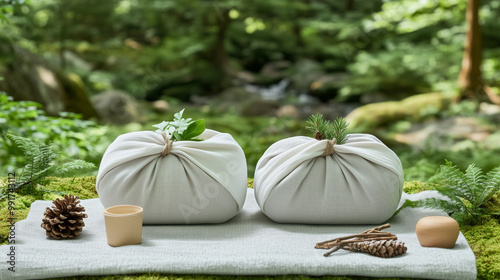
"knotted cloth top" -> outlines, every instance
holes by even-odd
[[[172,141],[167,137],[165,132],[163,132],[162,135],[165,141],[166,142],[162,152],[162,156],[164,157],[170,153],[173,143],[173,141]]]
[[[338,139],[334,138],[331,140],[327,140],[327,144],[325,149],[321,156],[323,157],[331,155],[335,153],[334,145],[337,144],[337,140]]]

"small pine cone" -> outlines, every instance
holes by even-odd
[[[323,134],[319,132],[316,132],[315,135],[315,139],[318,140],[323,140]]]
[[[42,221],[41,227],[46,230],[46,235],[55,239],[72,238],[77,238],[85,225],[83,219],[89,217],[84,213],[85,209],[83,206],[79,205],[80,201],[78,196],[74,197],[71,193],[69,196],[65,195],[63,200],[58,198],[53,201],[54,206],[51,208],[47,207],[44,213],[44,217]]]
[[[352,251],[359,252],[363,252],[368,253],[372,255],[384,258],[389,258],[404,254],[407,250],[403,242],[398,242],[394,240],[379,240],[381,241],[361,242],[353,243],[348,246],[347,245],[345,249]]]

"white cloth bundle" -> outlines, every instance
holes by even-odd
[[[365,134],[350,134],[346,143],[341,145],[333,145],[334,154],[322,156],[328,145],[332,145],[331,141],[325,140],[319,141],[313,138],[300,136],[280,140],[269,147],[257,164],[255,175],[255,196],[260,207],[267,216],[276,222],[289,223],[332,224],[378,224],[384,222],[393,215],[401,198],[404,181],[402,165],[397,155],[373,135]]]
[[[96,188],[100,199],[104,207],[122,204],[138,205],[144,208],[143,218],[144,224],[182,224],[219,223],[227,221],[240,211],[245,201],[247,185],[247,169],[245,156],[241,148],[231,135],[206,129],[199,137],[204,141],[174,141],[167,156],[162,156],[166,143],[162,135],[149,131],[133,132],[119,136],[107,149],[103,157],[97,177]]]

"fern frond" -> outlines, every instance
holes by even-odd
[[[427,198],[425,199],[413,201],[407,199],[400,208],[397,209],[393,216],[397,215],[399,212],[405,208],[417,208],[438,209],[442,210],[448,213],[450,213],[456,211],[456,206],[453,202],[445,200],[434,198]]]
[[[26,161],[31,162],[32,162],[33,158],[37,153],[39,148],[38,145],[31,140],[30,139],[15,135],[11,134],[10,134],[5,135],[9,138],[23,151],[24,155]]]
[[[487,179],[480,168],[476,167],[474,163],[469,165],[465,172],[465,182],[464,187],[471,191],[473,195],[472,197],[475,198],[475,202],[477,202],[477,197],[481,196],[481,194],[485,189],[485,182]]]
[[[439,193],[447,198],[446,200],[432,198],[419,201],[405,202],[401,208],[397,210],[397,214],[402,208],[409,207],[421,207],[441,209],[447,212],[460,223],[471,221],[474,222],[481,216],[493,211],[489,210],[487,204],[500,190],[500,166],[493,169],[485,175],[482,170],[473,164],[469,165],[465,172],[460,171],[458,167],[453,165],[450,161],[446,161],[446,164],[441,166],[438,170],[435,175],[430,178],[428,182],[434,185],[434,187]]]
[[[89,168],[95,168],[95,165],[92,163],[90,163],[80,159],[78,159],[73,161],[65,163],[60,166],[56,168],[55,174],[61,174],[66,173],[72,170],[82,169]]]
[[[491,199],[493,196],[494,195],[500,191],[500,166],[498,166],[487,173],[486,176],[488,181],[488,185],[493,187],[492,192],[492,194],[488,198],[487,200]]]
[[[24,152],[25,165],[17,181],[15,189],[24,189],[31,193],[39,193],[35,186],[42,183],[47,183],[47,177],[55,173],[60,174],[64,173],[70,170],[84,168],[91,168],[96,167],[91,163],[89,163],[82,160],[76,160],[72,162],[66,163],[58,167],[53,164],[53,161],[57,159],[59,156],[52,148],[52,144],[37,143],[31,139],[9,134],[8,137]]]
[[[443,195],[452,198],[456,197],[465,198],[468,200],[474,200],[474,194],[473,189],[466,185],[467,178],[464,173],[456,166],[451,162],[446,160],[446,165],[441,165],[435,175],[432,176],[429,180],[429,182],[434,183],[439,186],[435,188]]]

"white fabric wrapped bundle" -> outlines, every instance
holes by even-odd
[[[162,135],[149,131],[133,132],[119,136],[107,149],[102,159],[97,178],[96,187],[100,199],[104,207],[122,204],[138,205],[144,208],[143,221],[147,224],[180,224],[219,223],[227,221],[240,211],[245,200],[247,187],[247,169],[245,156],[241,148],[231,135],[206,129],[199,137],[204,141],[177,141],[166,147],[166,142]],[[169,149],[169,153],[163,156],[165,147]]]
[[[273,144],[264,154],[257,164],[254,183],[256,199],[261,209],[268,217],[277,222],[288,223],[331,224],[378,224],[384,222],[393,215],[401,198],[404,181],[402,165],[397,155],[372,134],[350,134],[346,144],[336,145],[330,140],[317,140],[313,138],[300,136],[284,139]]]

